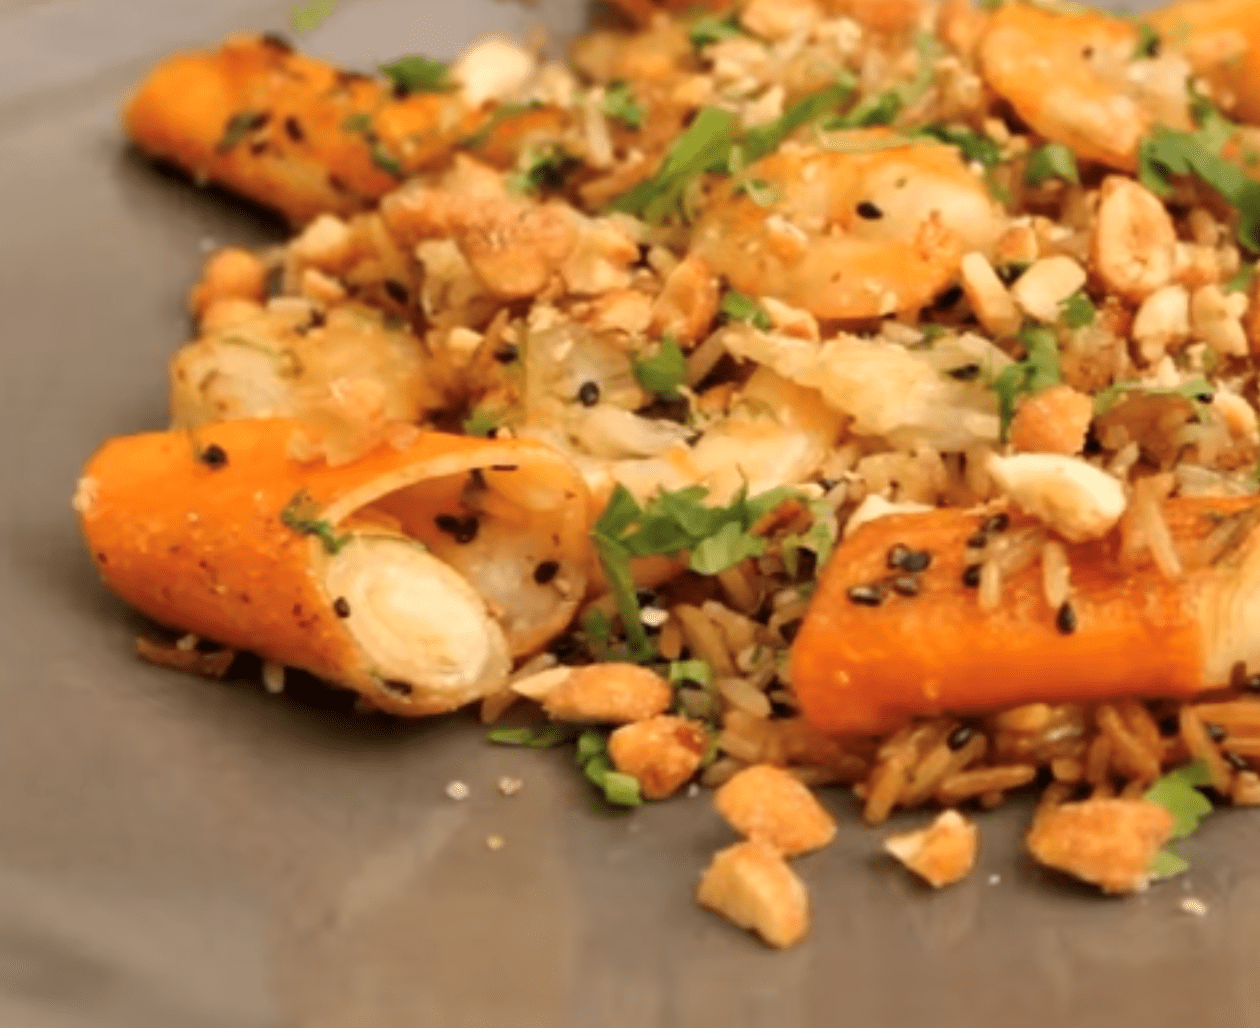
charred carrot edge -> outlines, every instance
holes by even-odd
[[[832,555],[795,642],[790,675],[804,715],[812,724],[830,734],[878,734],[916,717],[948,712],[977,713],[1028,702],[1078,702],[1130,696],[1179,698],[1225,682],[1205,682],[1210,591],[1229,569],[1188,570],[1179,579],[1166,579],[1150,562],[1132,569],[1121,566],[1116,538],[1068,547],[1074,593],[1067,612],[1048,607],[1039,562],[1004,580],[999,607],[989,613],[980,608],[974,572],[968,576],[967,540],[975,535],[985,519],[956,509],[890,517],[863,526]],[[1226,517],[1256,503],[1250,498],[1169,500],[1163,512],[1178,547],[1187,553]],[[897,545],[930,555],[931,565],[918,576],[918,595],[902,596],[890,587],[889,552]]]
[[[282,213],[297,225],[325,212],[347,215],[370,207],[404,176],[446,161],[456,141],[474,132],[490,116],[488,112],[459,112],[450,94],[417,94],[397,99],[381,80],[349,73],[299,53],[272,36],[233,36],[213,52],[180,54],[165,60],[149,73],[125,107],[123,118],[128,135],[146,153],[179,166],[199,181],[211,181]]]
[[[585,547],[586,509],[581,480],[555,452],[541,444],[512,440],[498,441],[428,432],[402,451],[384,445],[357,461],[336,467],[297,463],[286,454],[297,423],[285,420],[225,422],[190,432],[173,431],[116,438],[106,443],[87,463],[74,501],[91,555],[106,584],[126,602],[160,623],[315,674],[358,691],[382,708],[405,714],[425,714],[434,710],[395,696],[377,681],[323,588],[318,574],[327,547],[336,547],[340,525],[361,506],[413,482],[498,466],[536,467],[541,487],[562,490],[566,506],[556,514],[555,532],[567,545]]]

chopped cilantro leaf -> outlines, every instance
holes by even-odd
[[[315,30],[330,16],[337,6],[337,0],[310,0],[292,9],[290,16],[290,24],[293,31],[298,34],[304,34]]]
[[[466,435],[488,437],[497,426],[497,420],[495,415],[490,411],[483,408],[476,408],[462,423],[463,430]]]
[[[607,647],[611,641],[611,625],[608,615],[603,611],[597,608],[591,608],[582,619],[582,628],[590,644],[597,647]]]
[[[506,727],[494,729],[489,733],[489,740],[494,744],[537,748],[549,748],[567,741],[572,735],[572,729],[562,724],[550,724],[541,726]]]
[[[997,142],[987,136],[961,126],[939,124],[922,127],[907,134],[912,138],[919,137],[932,139],[958,147],[964,159],[969,162],[976,161],[989,168],[1001,163],[1002,159],[1001,149]]]
[[[1085,327],[1093,323],[1098,310],[1085,292],[1077,292],[1061,303],[1061,316],[1064,323],[1069,329],[1077,329]]]
[[[735,13],[721,14],[703,14],[690,25],[689,40],[693,48],[700,49],[713,43],[743,35],[744,32]]]
[[[1007,366],[994,379],[992,386],[999,400],[1001,440],[1006,441],[1018,398],[1023,395],[1037,393],[1061,381],[1057,339],[1053,331],[1043,326],[1033,326],[1022,331],[1019,337],[1026,347],[1026,359]]]
[[[1114,406],[1125,393],[1143,392],[1149,395],[1167,395],[1184,397],[1193,403],[1202,402],[1202,398],[1211,396],[1213,388],[1209,382],[1203,379],[1195,379],[1174,388],[1167,389],[1147,387],[1138,382],[1125,381],[1117,382],[1096,394],[1094,398],[1094,409],[1096,417],[1104,414]]]
[[[1133,55],[1134,59],[1152,58],[1158,55],[1160,48],[1161,40],[1158,32],[1149,22],[1143,21],[1138,23],[1138,36]]]
[[[1048,143],[1031,152],[1026,165],[1024,178],[1027,185],[1039,186],[1051,178],[1057,177],[1071,184],[1079,184],[1080,180],[1074,154],[1068,147],[1057,143]]]
[[[643,105],[636,99],[631,85],[624,81],[615,81],[605,88],[602,110],[605,115],[612,118],[633,129],[640,129],[647,119],[647,112]]]
[[[768,331],[773,327],[770,317],[758,301],[751,297],[734,290],[728,290],[722,297],[719,308],[719,313],[727,322],[734,321],[745,322],[762,331]]]
[[[381,66],[381,72],[393,82],[396,94],[407,95],[418,93],[449,92],[457,86],[450,76],[450,68],[447,62],[418,55],[410,55]]]
[[[318,506],[311,496],[304,490],[298,490],[280,514],[281,522],[287,527],[298,533],[317,537],[323,545],[326,552],[335,555],[350,541],[350,535],[338,536],[331,523],[314,517],[318,510]]]
[[[1213,810],[1212,802],[1198,790],[1211,784],[1211,771],[1203,760],[1194,760],[1169,772],[1156,781],[1145,794],[1144,798],[1165,808],[1173,815],[1174,825],[1171,838],[1175,840],[1185,839],[1195,832],[1203,818]]]
[[[714,107],[706,107],[699,111],[685,133],[671,145],[655,175],[613,201],[611,209],[638,216],[655,225],[673,216],[685,217],[684,200],[688,186],[698,176],[712,167],[725,170],[738,125],[738,118],[733,112]]]
[[[216,152],[221,154],[226,153],[242,141],[248,133],[264,126],[268,120],[267,112],[251,111],[242,111],[229,118],[219,139],[216,144]]]
[[[371,115],[366,112],[356,112],[347,116],[342,123],[342,130],[349,133],[367,133],[372,131]]]
[[[688,371],[686,358],[673,336],[665,335],[656,354],[650,357],[635,360],[633,366],[635,377],[646,390],[665,400],[678,399],[678,387],[686,382]]]
[[[857,85],[854,79],[846,74],[834,84],[809,95],[794,104],[778,118],[768,124],[751,128],[741,140],[744,161],[749,165],[776,151],[779,147],[796,129],[815,121],[832,110],[848,102],[856,91]]]
[[[812,551],[815,556],[815,573],[821,570],[830,556],[837,537],[837,524],[834,510],[824,500],[811,500],[806,504],[814,518],[812,524],[804,533],[788,535],[781,542],[781,553],[787,573],[795,579],[799,568],[799,554],[802,549]]]
[[[829,121],[826,127],[830,129],[860,128],[889,125],[897,118],[906,103],[898,90],[890,90],[866,98],[850,111]]]
[[[1168,849],[1163,849],[1157,853],[1153,859],[1148,871],[1151,878],[1158,881],[1166,880],[1182,873],[1189,869],[1190,863],[1186,858]]]
[[[536,193],[563,188],[568,174],[580,165],[580,159],[558,144],[549,144],[523,154],[523,165],[512,177],[511,186],[519,194]]]
[[[751,535],[735,522],[726,522],[718,532],[700,541],[691,552],[690,568],[700,574],[714,575],[730,568],[747,558],[764,554],[767,544],[764,538]]]

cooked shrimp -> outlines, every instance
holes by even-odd
[[[1022,2],[1011,2],[993,14],[979,45],[980,70],[991,88],[1010,103],[1024,120],[1047,139],[1067,145],[1083,158],[1124,170],[1136,169],[1139,142],[1156,122],[1184,128],[1189,126],[1186,85],[1187,64],[1173,53],[1154,59],[1134,59],[1139,34],[1136,23],[1097,11],[1061,12]]]
[[[1212,86],[1214,99],[1245,122],[1254,123],[1260,119],[1260,21],[1253,0],[1183,0],[1150,12],[1146,17],[1159,33],[1164,44],[1181,52],[1189,62],[1196,74],[1205,77]]]
[[[739,181],[723,184],[696,234],[693,249],[739,290],[756,295],[769,295],[823,318],[860,319],[922,308],[953,281],[964,251],[991,249],[1002,221],[982,181],[969,171],[952,146],[897,144],[882,130],[838,133],[832,145],[846,147],[842,152],[814,147],[786,148],[748,169],[743,182],[757,182],[757,199],[740,188]],[[763,192],[773,197],[768,206],[759,205]]]

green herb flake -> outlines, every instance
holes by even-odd
[[[606,740],[604,734],[594,729],[582,732],[577,739],[576,754],[576,760],[579,766],[584,767],[592,760],[597,757],[602,757],[606,752]]]
[[[565,742],[572,736],[572,730],[567,726],[560,723],[541,726],[506,727],[494,729],[489,733],[489,741],[498,745],[517,746],[536,748],[550,748]]]
[[[318,506],[311,496],[304,490],[299,490],[285,507],[280,516],[282,523],[287,527],[300,534],[317,536],[328,554],[336,555],[350,539],[350,535],[338,536],[330,522],[318,519],[314,516],[318,511]]]
[[[602,789],[607,775],[614,772],[611,764],[602,750],[596,753],[582,763],[583,774],[594,784]]]
[[[1159,33],[1149,22],[1142,21],[1137,24],[1138,35],[1133,54],[1133,60],[1157,57],[1160,49],[1161,39]]]
[[[549,144],[524,154],[523,166],[511,177],[510,187],[518,194],[534,194],[562,189],[569,174],[581,164],[580,159],[558,144]]]
[[[1163,849],[1156,854],[1148,870],[1148,874],[1152,880],[1161,881],[1174,877],[1188,870],[1190,866],[1189,860],[1173,851],[1168,849]]]
[[[698,112],[685,133],[671,145],[655,175],[614,200],[610,209],[639,217],[655,225],[675,216],[686,220],[688,213],[684,208],[685,194],[692,181],[712,167],[722,170],[728,166],[730,150],[736,136],[738,118],[734,113],[717,107],[705,107]]]
[[[1083,292],[1077,292],[1061,303],[1061,317],[1063,322],[1068,328],[1073,330],[1083,328],[1093,323],[1097,314],[1097,309],[1088,296]]]
[[[1210,398],[1213,392],[1212,384],[1203,378],[1197,378],[1173,388],[1160,388],[1148,387],[1137,381],[1118,381],[1094,395],[1094,407],[1095,417],[1107,413],[1124,395],[1138,392],[1156,396],[1180,396],[1197,405],[1202,404],[1205,397]]]
[[[647,119],[647,110],[636,98],[631,84],[624,81],[616,81],[605,87],[602,111],[605,115],[632,129],[640,129]]]
[[[337,7],[337,0],[308,0],[310,1],[299,5],[290,12],[290,26],[295,33],[302,34],[312,32],[325,22]]]
[[[1167,773],[1155,782],[1145,794],[1144,798],[1165,808],[1173,815],[1174,823],[1171,839],[1175,841],[1187,838],[1196,831],[1200,823],[1213,809],[1211,801],[1199,790],[1211,784],[1211,771],[1205,761],[1194,760]]]
[[[497,418],[494,413],[484,408],[477,408],[461,423],[465,435],[487,437],[497,428]]]
[[[886,126],[893,123],[906,105],[901,93],[896,90],[890,90],[866,98],[846,114],[837,117],[828,122],[826,127],[830,129],[844,129]]]
[[[785,140],[798,128],[816,121],[833,110],[846,104],[857,91],[857,81],[847,73],[834,84],[808,95],[794,104],[778,118],[768,124],[751,128],[741,140],[742,157],[747,164],[751,164],[776,151]]]
[[[450,74],[449,62],[418,55],[410,55],[381,66],[380,71],[392,81],[396,95],[404,96],[419,93],[439,93],[452,91],[457,86]]]
[[[630,807],[641,805],[642,799],[639,783],[634,776],[621,772],[609,770],[604,776],[602,785],[606,801],[614,805]]]
[[[1006,441],[1015,410],[1019,396],[1034,394],[1059,383],[1061,379],[1057,338],[1052,330],[1043,326],[1031,326],[1018,334],[1026,349],[1026,359],[1006,366],[991,383],[999,401],[1001,440]]]
[[[216,153],[223,154],[229,152],[251,132],[264,126],[268,120],[267,112],[255,111],[241,111],[229,118],[215,147]]]
[[[672,684],[694,683],[696,685],[707,688],[713,684],[714,676],[712,668],[707,661],[699,659],[678,660],[670,663],[668,673],[668,681]]]
[[[765,538],[752,535],[735,522],[728,522],[716,533],[700,541],[691,552],[690,569],[703,575],[716,575],[734,566],[747,558],[764,555],[767,545]]]
[[[679,387],[686,382],[688,371],[687,361],[678,343],[672,336],[665,335],[655,355],[635,360],[633,366],[635,377],[645,390],[664,400],[673,400],[679,397]]]
[[[925,138],[945,143],[957,147],[966,161],[980,163],[986,168],[991,168],[1001,163],[1003,158],[999,144],[988,136],[960,126],[937,124],[917,129],[907,134],[909,138]]]
[[[1256,262],[1242,262],[1237,272],[1221,286],[1226,293],[1238,292],[1249,293],[1256,274]]]
[[[1040,186],[1051,178],[1058,178],[1076,186],[1080,182],[1079,173],[1073,151],[1064,145],[1057,143],[1048,143],[1030,152],[1027,162],[1024,177],[1025,183],[1031,186]]]
[[[494,133],[503,123],[541,108],[543,104],[539,101],[531,101],[524,104],[506,104],[496,108],[487,121],[479,130],[459,140],[457,145],[474,149],[479,148],[489,143]]]
[[[762,331],[769,331],[773,326],[769,315],[758,301],[747,295],[734,290],[728,290],[722,297],[719,307],[719,315],[729,322],[745,322]]]
[[[396,157],[389,153],[378,139],[373,138],[368,140],[369,155],[374,165],[379,169],[396,178],[403,178],[403,167]]]
[[[694,48],[699,49],[717,42],[744,35],[744,31],[735,13],[721,14],[703,14],[691,23],[689,34],[689,41]]]
[[[607,613],[597,608],[592,608],[582,618],[582,629],[589,643],[596,647],[606,648],[611,643],[611,623]]]
[[[838,536],[835,512],[825,500],[811,500],[806,504],[813,517],[812,525],[803,533],[787,535],[781,541],[781,553],[787,573],[795,579],[799,569],[799,555],[801,550],[810,550],[815,556],[815,577],[820,572],[830,556]]]

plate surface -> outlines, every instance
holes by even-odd
[[[279,227],[257,213],[158,173],[123,145],[115,112],[146,66],[174,48],[210,45],[232,29],[283,29],[289,5],[228,0],[12,0],[0,4],[0,337],[6,362],[0,374],[0,654],[0,1024],[10,1028],[415,1028],[635,1028],[861,1026],[1260,1025],[1260,976],[1253,970],[1260,923],[1260,816],[1242,811],[1217,813],[1184,848],[1195,864],[1189,875],[1130,900],[1105,900],[1044,874],[1021,853],[1027,803],[982,816],[981,866],[965,884],[935,895],[882,858],[852,799],[838,790],[825,797],[843,823],[838,844],[798,865],[811,891],[815,925],[805,945],[775,954],[690,901],[697,876],[712,851],[732,840],[702,797],[619,815],[601,809],[563,755],[492,748],[468,718],[406,724],[340,713],[318,699],[268,698],[254,682],[210,683],[154,669],[133,659],[132,638],[141,625],[94,578],[68,505],[80,465],[104,437],[163,424],[165,359],[188,331],[181,303],[207,245],[280,239]],[[413,50],[448,55],[490,28],[520,34],[539,22],[570,29],[583,19],[579,4],[549,0],[529,8],[487,0],[383,0],[344,4],[304,45],[354,65]],[[508,799],[495,786],[504,774],[524,779],[524,790]],[[442,790],[458,778],[472,795],[457,804]],[[1187,895],[1208,905],[1204,918],[1179,911]]]

